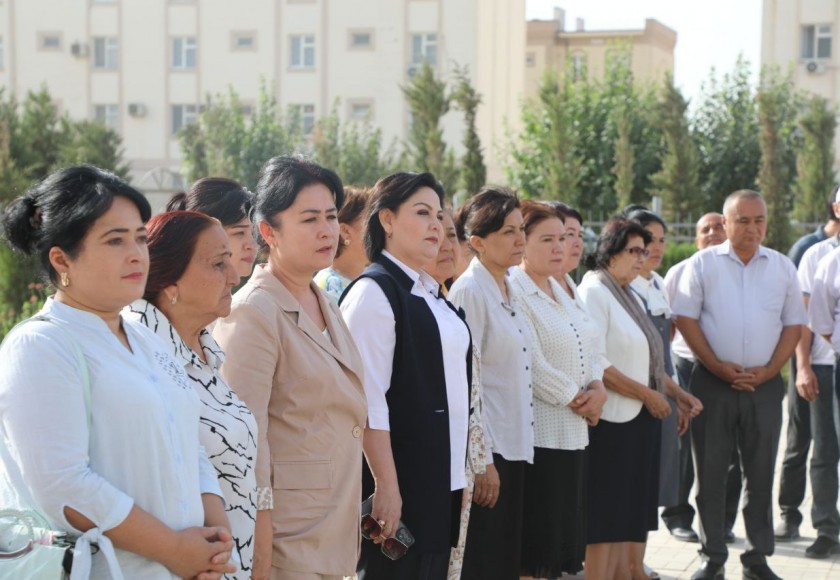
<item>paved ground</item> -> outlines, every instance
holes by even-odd
[[[812,560],[804,557],[804,551],[816,538],[816,534],[810,523],[811,490],[809,482],[804,505],[801,510],[805,520],[800,528],[801,538],[795,542],[785,543],[776,543],[775,555],[769,559],[770,566],[777,574],[786,580],[840,580],[840,554],[826,560]],[[698,544],[690,544],[673,540],[664,525],[660,524],[660,530],[650,536],[647,554],[646,563],[659,573],[663,579],[688,579],[699,566],[700,559],[697,553]],[[741,578],[742,570],[739,557],[744,549],[744,527],[740,514],[735,529],[737,539],[736,543],[730,546],[730,553],[726,568],[726,578]],[[783,427],[774,483],[774,504],[778,495],[777,491],[785,438],[785,427]],[[777,503],[774,507],[774,524],[779,521],[779,511]],[[787,420],[785,412],[785,426]]]

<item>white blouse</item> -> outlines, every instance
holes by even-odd
[[[585,419],[576,413],[567,405],[593,381],[602,379],[603,375],[597,351],[598,330],[582,304],[572,299],[553,278],[548,279],[555,299],[550,297],[538,287],[527,273],[519,267],[513,267],[510,274],[514,288],[534,339],[532,380],[534,397],[534,430],[535,446],[549,449],[582,450],[588,445],[588,426]]]
[[[505,304],[500,290],[492,276],[477,258],[473,258],[465,272],[454,283],[447,297],[453,304],[464,309],[474,343],[479,346],[482,359],[481,379],[482,387],[482,405],[484,436],[488,447],[487,464],[494,462],[491,453],[497,453],[509,461],[533,461],[534,433],[534,418],[531,388],[531,338],[528,326],[509,281],[505,280],[511,304]]]
[[[589,272],[584,277],[579,288],[579,293],[598,328],[598,351],[602,368],[613,366],[625,375],[647,387],[649,380],[649,364],[650,354],[646,336],[643,331],[608,289],[593,273]],[[606,401],[603,407],[601,419],[617,423],[628,422],[636,417],[641,410],[643,404],[640,400],[622,395],[608,388]]]
[[[132,351],[128,351],[100,317],[49,299],[41,312],[55,322],[32,321],[8,336],[0,351],[0,506],[22,509],[35,508],[61,530],[75,531],[63,514],[65,505],[90,518],[103,533],[121,524],[135,504],[175,530],[204,525],[202,492],[223,496],[214,470],[198,440],[200,399],[189,383],[181,364],[170,355],[170,348],[142,324],[124,319],[122,323]],[[175,578],[162,564],[117,548],[116,554],[125,578],[166,579]],[[90,378],[92,424],[89,430],[79,363],[68,334],[72,334],[83,352]],[[93,557],[92,578],[111,578],[101,552]]]
[[[342,314],[360,353],[364,366],[364,385],[368,406],[368,426],[372,429],[390,431],[389,411],[386,396],[390,386],[396,338],[394,315],[387,297],[376,282],[368,278],[363,278],[355,283],[341,304]],[[463,320],[438,296],[440,285],[424,271],[416,272],[384,250],[383,255],[403,270],[415,282],[410,293],[425,300],[434,316],[440,333],[449,416],[451,491],[466,487],[465,459],[466,455],[469,409],[466,359],[471,335]]]
[[[253,549],[256,512],[260,509],[271,509],[271,488],[257,489],[255,476],[257,423],[252,413],[223,380],[220,369],[224,359],[223,351],[206,329],[200,332],[199,339],[206,363],[186,344],[162,312],[147,300],[139,299],[123,310],[126,318],[136,320],[151,329],[170,346],[170,353],[183,364],[185,372],[201,400],[200,441],[217,471],[221,488],[224,494],[227,514],[236,546],[234,557],[240,564],[241,569],[225,578],[248,580],[253,562]]]

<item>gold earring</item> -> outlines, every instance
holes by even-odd
[[[388,239],[392,238],[392,232],[388,231],[390,232],[387,232],[387,237]]]
[[[70,286],[70,281],[69,274],[66,272],[61,272],[60,275],[60,282],[62,286],[66,288]]]
[[[350,241],[349,239],[345,239],[343,243],[344,243],[345,246],[349,246],[351,242]]]

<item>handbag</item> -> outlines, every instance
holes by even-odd
[[[90,574],[92,555],[101,550],[107,561],[113,580],[124,580],[111,541],[95,527],[81,535],[72,535],[62,531],[52,530],[47,518],[34,509],[0,509],[0,578],[36,580],[86,580]],[[81,370],[83,390],[88,426],[91,426],[91,392],[88,368],[78,341],[58,323],[45,315],[36,315],[18,324],[8,333],[7,338],[21,326],[34,320],[51,323],[62,332],[72,345]]]

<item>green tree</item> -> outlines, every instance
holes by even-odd
[[[790,228],[789,213],[791,209],[793,181],[795,177],[795,123],[799,99],[794,91],[790,74],[784,75],[776,68],[766,67],[762,72],[757,95],[759,125],[760,129],[759,138],[761,157],[758,184],[767,205],[768,215],[766,245],[780,251],[787,251],[790,243]]]
[[[664,149],[661,170],[651,177],[655,188],[652,192],[662,197],[664,209],[663,214],[667,220],[678,221],[686,215],[697,216],[702,210],[702,201],[697,194],[698,171],[696,150],[690,134],[686,112],[688,104],[679,90],[674,86],[672,76],[668,72],[664,80],[659,111],[659,117],[663,135]]]
[[[740,55],[731,73],[726,73],[720,79],[713,68],[708,79],[703,85],[699,104],[692,118],[692,134],[697,147],[699,159],[699,186],[702,196],[703,211],[720,211],[725,197],[736,190],[755,187],[758,176],[761,153],[759,142],[758,114],[754,88],[750,79],[750,63]]]
[[[37,179],[45,176],[59,164],[59,152],[66,137],[62,130],[61,117],[46,87],[44,86],[37,92],[30,91],[24,100],[15,132],[12,137],[17,149],[15,153],[17,165],[30,177]]]
[[[616,116],[616,125],[617,133],[614,148],[614,164],[611,171],[615,177],[615,189],[618,207],[624,207],[633,202],[634,174],[633,168],[635,160],[634,148],[631,139],[631,122],[626,109],[621,108]]]
[[[258,105],[250,119],[245,120],[237,93],[231,88],[226,94],[209,97],[204,110],[200,115],[197,123],[185,126],[178,135],[183,157],[183,168],[188,180],[193,181],[201,177],[215,175],[233,178],[249,189],[255,188],[259,171],[265,161],[276,155],[300,152],[305,149],[305,141],[299,123],[289,122],[289,117],[281,114],[274,94],[267,89],[266,84],[262,80]]]
[[[834,149],[833,142],[837,124],[836,111],[824,97],[813,96],[807,99],[805,108],[799,118],[798,123],[802,136],[802,146],[796,150],[796,162],[797,176],[795,185],[794,210],[794,218],[804,222],[824,221],[826,213],[826,200],[835,183],[833,166],[834,158]]]
[[[411,124],[409,130],[407,145],[408,158],[414,169],[421,171],[430,171],[441,181],[448,192],[453,192],[457,186],[459,173],[453,150],[448,148],[443,136],[441,121],[443,117],[450,109],[451,97],[447,92],[447,83],[442,79],[437,78],[433,69],[427,62],[422,67],[410,81],[401,87],[411,114]]]
[[[100,122],[87,120],[73,121],[66,117],[61,120],[63,138],[60,142],[58,153],[57,164],[62,166],[84,164],[91,164],[111,171],[124,179],[128,179],[129,167],[123,161],[124,152],[120,136]]]
[[[545,199],[561,199],[582,208],[578,185],[582,164],[576,153],[576,135],[573,125],[572,109],[568,106],[572,89],[572,81],[566,77],[561,79],[556,71],[546,70],[540,82],[536,98],[523,103],[521,114],[522,132],[510,140],[507,170],[508,180],[526,197]]]
[[[349,121],[343,124],[339,120],[336,103],[329,115],[318,120],[313,131],[312,145],[314,158],[322,165],[336,171],[345,184],[368,187],[372,186],[378,178],[395,170],[393,148],[383,149],[382,134],[381,130],[373,127],[367,122]]]
[[[482,101],[481,96],[473,86],[469,78],[467,66],[455,68],[455,86],[451,97],[464,115],[465,125],[463,144],[465,152],[460,161],[461,169],[461,175],[460,186],[468,195],[477,192],[486,182],[487,172],[483,157],[481,144],[476,125],[476,117],[478,108]]]

